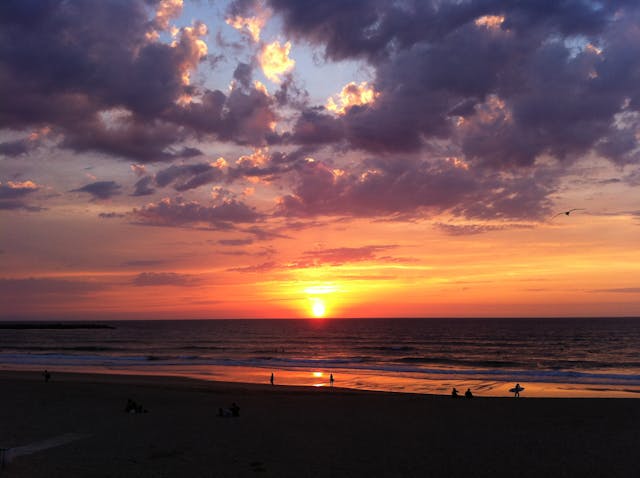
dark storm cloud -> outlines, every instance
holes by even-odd
[[[145,272],[139,274],[133,278],[132,283],[133,285],[142,287],[151,286],[173,286],[186,287],[196,285],[200,283],[200,280],[196,277],[192,275],[169,272],[162,272],[158,273],[150,272]]]
[[[172,45],[149,40],[146,35],[159,25],[151,19],[157,1],[80,0],[72,2],[53,0],[34,2],[7,0],[0,5],[0,63],[2,74],[0,85],[0,127],[18,130],[40,125],[50,125],[55,133],[62,135],[61,145],[76,151],[97,151],[118,157],[132,158],[142,162],[160,161],[192,156],[195,152],[179,145],[203,133],[227,141],[237,141],[243,144],[262,144],[274,115],[270,110],[271,100],[248,84],[226,95],[218,90],[213,91],[184,84],[183,74],[204,60],[196,43],[206,28],[196,21],[191,30],[181,29]],[[25,145],[4,144],[7,154],[19,154]],[[177,100],[190,96],[202,97],[201,103],[184,105]]]
[[[245,203],[232,198],[209,205],[202,205],[195,201],[186,202],[181,199],[174,199],[166,198],[157,203],[154,203],[132,211],[131,216],[136,224],[154,226],[177,227],[195,227],[203,225],[218,229],[231,229],[235,223],[253,223],[261,220],[263,216]]]
[[[95,200],[104,200],[109,199],[115,195],[120,194],[121,186],[114,181],[98,181],[86,185],[80,188],[71,190],[70,192],[82,192],[90,194]]]

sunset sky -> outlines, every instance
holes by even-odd
[[[252,1],[160,0],[3,0],[0,4],[0,318],[120,319],[274,317],[599,316],[640,315],[640,2],[636,0],[398,0]]]

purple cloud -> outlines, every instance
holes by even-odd
[[[199,284],[200,280],[192,275],[169,272],[162,272],[158,273],[150,272],[143,272],[134,277],[132,281],[133,285],[142,287],[151,286],[172,286],[187,287]]]
[[[70,190],[70,192],[82,192],[90,194],[94,200],[104,200],[109,199],[115,195],[120,194],[121,186],[113,181],[100,181],[91,183],[77,189]]]

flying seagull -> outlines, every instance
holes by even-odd
[[[574,208],[567,211],[561,212],[553,216],[553,218],[563,215],[563,214],[568,216],[574,211],[586,210],[583,208]]]

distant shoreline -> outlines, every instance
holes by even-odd
[[[102,323],[72,323],[50,322],[0,322],[0,329],[13,329],[17,330],[28,329],[114,329],[117,327]]]

